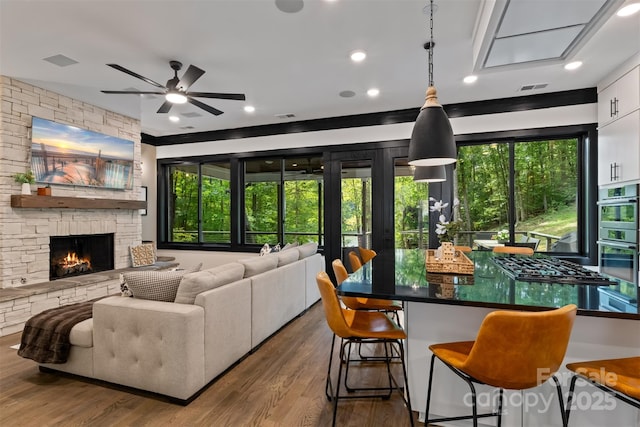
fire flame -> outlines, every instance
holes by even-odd
[[[91,268],[90,260],[86,258],[79,258],[75,252],[68,252],[67,256],[63,258],[63,262],[61,263],[62,267],[67,268],[71,268],[79,265],[86,264],[88,268]]]

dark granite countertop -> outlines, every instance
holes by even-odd
[[[426,271],[425,250],[397,250],[378,254],[373,260],[354,273],[338,287],[338,293],[342,295],[381,298],[418,302],[527,310],[535,311],[558,307],[572,303],[578,306],[580,315],[635,319],[640,320],[637,307],[637,288],[635,298],[630,298],[635,308],[635,313],[623,313],[610,311],[600,306],[598,288],[612,290],[615,286],[587,283],[570,284],[551,282],[528,282],[514,279],[492,259],[499,256],[513,257],[522,255],[500,255],[487,251],[474,251],[466,255],[474,262],[474,275],[437,274]],[[547,257],[537,253],[535,257]]]

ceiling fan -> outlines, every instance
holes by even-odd
[[[182,67],[182,63],[178,61],[172,60],[169,64],[174,71],[174,77],[168,80],[165,86],[127,69],[117,64],[105,64],[117,70],[133,76],[161,89],[163,91],[112,91],[102,90],[101,92],[108,94],[130,94],[141,95],[146,94],[161,95],[165,95],[165,101],[158,110],[157,113],[165,113],[169,112],[173,104],[182,104],[188,102],[212,114],[217,115],[223,114],[224,112],[195,99],[195,97],[224,99],[245,101],[245,94],[227,93],[195,92],[187,92],[188,88],[200,78],[205,72],[205,71],[191,64],[181,78],[178,78],[178,72]]]

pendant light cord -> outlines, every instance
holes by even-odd
[[[434,44],[433,29],[433,25],[434,1],[430,0],[430,40],[428,44],[429,48],[428,49],[428,66],[429,82],[429,86],[434,86],[433,75],[433,52]]]

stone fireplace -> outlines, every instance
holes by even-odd
[[[49,254],[50,264],[50,280],[56,280],[58,279],[110,270],[114,269],[114,233],[104,234],[78,235],[62,237],[50,237],[50,250]]]
[[[140,160],[141,156],[140,125],[139,120],[121,115],[5,76],[0,76],[1,115],[0,132],[0,289],[19,288],[49,282],[53,279],[51,257],[58,258],[55,240],[61,237],[74,239],[81,235],[110,235],[110,258],[107,266],[100,265],[104,258],[91,255],[91,273],[96,272],[96,267],[103,269],[119,269],[131,266],[130,247],[141,243],[142,229],[139,207],[121,206],[120,202],[142,200]],[[36,196],[37,183],[31,186],[32,196],[35,200],[47,198],[53,201],[47,206],[14,206],[12,197],[20,195],[20,184],[14,181],[13,174],[29,171],[31,164],[31,124],[34,116],[134,141],[134,173],[132,190],[118,190],[68,185],[51,185],[52,196]],[[83,273],[88,269],[88,264],[64,267],[68,272]],[[81,206],[70,203],[64,206],[57,206],[55,198],[86,202]],[[109,200],[109,203],[95,203],[90,201],[97,200]]]

